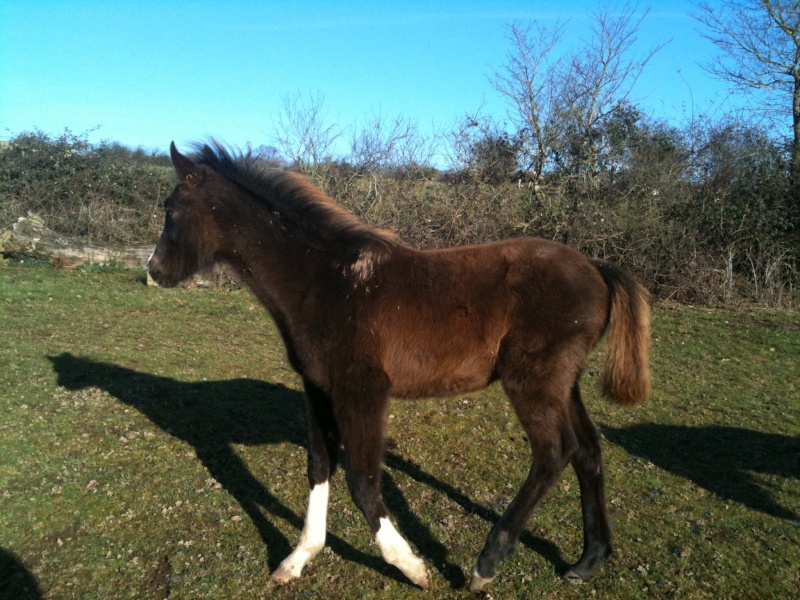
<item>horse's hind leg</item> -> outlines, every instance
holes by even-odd
[[[299,543],[293,552],[285,559],[270,577],[277,582],[285,583],[300,576],[303,568],[321,551],[325,544],[329,487],[329,479],[335,469],[340,442],[338,428],[335,421],[330,398],[310,382],[306,382],[306,391],[308,400],[309,441],[308,458],[309,502],[304,526]]]
[[[472,575],[470,586],[471,591],[480,591],[494,579],[498,565],[512,553],[521,533],[532,513],[561,474],[569,461],[577,443],[568,422],[567,409],[568,392],[560,393],[554,382],[546,382],[539,386],[529,384],[522,388],[504,381],[504,385],[531,443],[534,461],[527,478],[514,499],[489,534]]]
[[[572,402],[570,415],[574,432],[578,441],[578,447],[571,460],[580,484],[584,534],[584,545],[582,555],[578,562],[569,569],[564,576],[566,580],[577,583],[588,581],[593,573],[612,552],[610,528],[608,519],[600,441],[600,436],[588,415],[581,400],[577,382],[572,391]]]

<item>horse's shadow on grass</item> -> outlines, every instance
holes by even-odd
[[[621,446],[631,453],[649,460],[660,468],[690,480],[721,498],[742,504],[754,510],[783,519],[799,519],[798,514],[789,508],[780,505],[752,474],[759,473],[800,480],[800,438],[727,426],[704,426],[698,427],[649,423],[620,428],[602,427],[603,434],[613,443]]]
[[[0,600],[40,600],[43,596],[38,582],[33,574],[26,568],[21,559],[9,550],[0,547]]]
[[[289,541],[262,511],[302,529],[303,519],[288,507],[254,476],[234,450],[233,445],[263,445],[289,443],[307,447],[305,395],[282,385],[247,379],[201,382],[183,382],[65,353],[49,358],[58,376],[58,385],[70,390],[94,387],[104,390],[125,404],[135,408],[167,433],[190,444],[211,476],[227,490],[242,507],[256,526],[266,546],[270,571],[293,549]],[[466,580],[463,570],[448,560],[447,550],[415,515],[389,473],[383,472],[383,496],[400,529],[454,588],[464,587]],[[386,465],[442,493],[466,510],[474,512],[492,523],[500,516],[490,509],[477,505],[455,487],[426,472],[418,466],[392,452],[387,452]],[[326,544],[342,558],[364,565],[399,581],[407,582],[397,569],[386,564],[379,556],[362,552],[329,532]],[[554,544],[524,532],[521,542],[550,562],[558,572],[569,567]]]

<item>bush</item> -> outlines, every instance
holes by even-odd
[[[50,228],[68,236],[83,237],[92,242],[125,244],[156,239],[162,223],[162,202],[173,186],[174,177],[167,157],[148,154],[141,150],[131,150],[117,144],[105,143],[95,146],[88,143],[86,135],[77,135],[67,130],[55,139],[40,131],[19,134],[0,153],[0,196],[3,200],[0,210],[0,224],[5,230],[19,217],[31,212],[40,216]]]
[[[417,164],[370,173],[343,159],[300,168],[319,186],[368,223],[396,232],[408,243],[421,249],[480,243],[520,235],[532,235],[562,241],[587,254],[616,261],[635,273],[657,297],[707,304],[743,300],[775,305],[793,305],[797,299],[800,240],[785,148],[746,123],[732,120],[684,131],[644,120],[626,129],[607,168],[592,177],[552,173],[538,180],[445,173]],[[81,136],[67,132],[54,139],[38,131],[17,136],[0,154],[0,224],[6,230],[17,217],[33,211],[58,233],[91,239],[95,243],[139,243],[156,241],[162,221],[162,204],[175,182],[168,158],[108,143],[92,146]]]

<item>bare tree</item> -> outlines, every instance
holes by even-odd
[[[507,64],[491,78],[492,85],[508,99],[510,106],[509,117],[523,134],[525,167],[537,176],[556,159],[571,172],[596,173],[603,140],[597,133],[600,127],[619,107],[630,104],[634,85],[653,55],[665,45],[658,45],[638,57],[633,54],[639,28],[648,12],[639,13],[635,5],[626,4],[613,12],[607,7],[592,15],[593,23],[590,40],[583,46],[556,58],[557,48],[562,39],[565,25],[560,23],[548,29],[535,22],[528,24],[517,22],[510,25],[508,37],[512,44]]]
[[[434,150],[432,141],[419,133],[416,123],[400,115],[391,120],[386,118],[383,114],[378,113],[363,122],[362,126],[354,132],[351,142],[350,158],[355,168],[372,173],[416,165],[424,165],[430,163]]]
[[[351,141],[350,162],[360,174],[369,178],[369,189],[368,196],[372,198],[373,207],[381,204],[386,180],[383,176],[390,172],[398,174],[404,171],[409,173],[413,168],[430,164],[434,152],[432,140],[419,133],[416,123],[400,115],[390,120],[380,113],[375,113],[354,130]]]
[[[263,144],[251,151],[262,160],[279,165],[285,165],[284,159],[280,151],[277,147],[270,145],[263,145]]]
[[[282,97],[283,112],[275,124],[276,133],[274,141],[286,158],[299,165],[315,167],[330,159],[333,145],[343,132],[337,125],[328,123],[324,106],[324,97],[318,92],[305,99],[299,93],[293,96],[287,94]]]
[[[553,52],[561,40],[564,30],[563,24],[557,23],[548,29],[535,22],[526,24],[518,21],[508,26],[507,38],[512,46],[503,69],[494,72],[490,80],[493,87],[506,97],[510,107],[509,118],[523,139],[522,162],[521,167],[537,178],[541,175],[545,168],[553,146],[560,134],[559,129],[561,123],[556,114],[559,104],[558,60],[552,58]],[[477,126],[481,121],[476,118],[469,121]]]
[[[708,72],[728,82],[738,91],[746,93],[755,99],[763,111],[785,115],[791,109],[793,127],[791,172],[796,186],[800,185],[800,4],[795,0],[722,0],[721,6],[702,2],[696,5],[699,11],[694,17],[709,30],[704,36],[714,43],[721,52],[705,67]]]
[[[636,56],[633,52],[639,28],[649,12],[637,13],[637,7],[626,4],[612,16],[607,7],[594,15],[590,41],[571,55],[568,64],[568,70],[562,73],[561,104],[563,113],[562,118],[568,125],[567,130],[577,137],[570,144],[575,160],[574,173],[586,168],[591,175],[597,173],[600,154],[606,151],[605,136],[599,135],[599,129],[619,111],[629,104],[636,81],[650,60],[665,44],[655,46],[642,55]]]

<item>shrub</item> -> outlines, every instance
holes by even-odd
[[[88,143],[86,134],[78,135],[66,130],[61,136],[53,137],[39,131],[24,133],[17,136],[0,153],[0,196],[3,200],[0,210],[0,224],[5,230],[19,217],[31,212],[40,216],[50,228],[68,236],[83,237],[93,242],[125,244],[144,240],[151,241],[157,237],[162,221],[161,204],[173,185],[172,170],[166,157],[146,153],[141,150],[131,150],[117,144],[104,143],[94,146]]]
[[[441,173],[431,167],[417,164],[378,171],[363,170],[344,159],[299,167],[317,184],[368,223],[397,232],[407,242],[421,249],[480,243],[522,234],[562,241],[589,255],[614,260],[631,270],[659,297],[706,304],[742,300],[791,306],[797,298],[800,239],[785,149],[752,126],[735,120],[682,130],[642,120],[625,127],[608,167],[593,176],[552,173],[531,181],[507,176],[511,163],[504,163],[503,171],[477,177],[473,172]],[[162,223],[162,202],[175,183],[168,157],[109,143],[90,145],[84,136],[67,132],[54,138],[40,132],[20,134],[0,154],[0,225],[6,230],[16,218],[32,211],[42,217],[49,228],[66,235],[87,238],[96,243],[153,243]],[[470,148],[497,148],[497,136]]]

